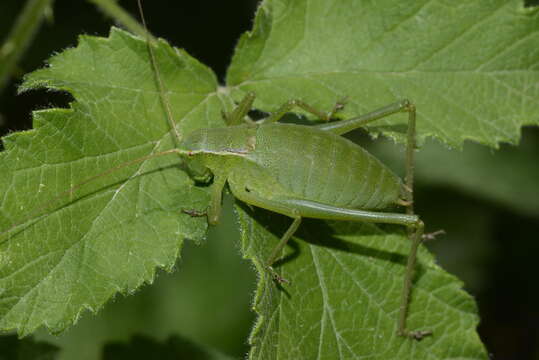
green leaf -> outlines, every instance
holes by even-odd
[[[250,309],[251,298],[255,288],[255,274],[251,269],[251,262],[238,257],[239,232],[232,208],[232,197],[225,196],[223,207],[223,217],[218,225],[210,228],[203,247],[187,241],[182,248],[182,259],[173,273],[159,274],[152,285],[143,287],[133,296],[118,296],[94,316],[84,316],[71,328],[59,337],[40,331],[35,332],[36,338],[56,345],[62,349],[61,360],[100,360],[103,344],[125,340],[137,334],[149,336],[159,340],[167,338],[173,333],[242,359],[248,349],[246,338],[250,332],[255,315]],[[227,326],[215,326],[216,322]],[[80,354],[84,347],[84,357]]]
[[[296,236],[299,240],[293,244],[278,267],[281,276],[292,283],[283,289],[276,288],[264,268],[264,261],[290,221],[281,221],[265,211],[253,212],[243,207],[238,207],[244,254],[254,259],[261,276],[254,306],[260,316],[251,335],[252,350],[249,359],[347,359],[367,357],[378,359],[402,359],[406,358],[429,359],[482,359],[488,357],[475,331],[478,321],[474,300],[461,289],[462,283],[436,265],[432,256],[424,248],[420,251],[411,304],[409,310],[408,325],[411,330],[431,330],[435,333],[419,342],[397,336],[397,322],[409,243],[407,237],[393,227],[379,227],[369,224],[334,222],[306,221]]]
[[[341,116],[346,118],[367,112],[401,98],[412,98],[418,109],[418,141],[433,135],[452,146],[460,147],[466,138],[496,147],[500,141],[517,142],[522,124],[538,124],[539,114],[536,103],[539,93],[539,53],[528,50],[539,48],[538,8],[524,9],[521,1],[473,2],[419,2],[404,5],[396,1],[365,2],[303,1],[268,1],[262,3],[258,11],[253,31],[242,36],[228,73],[227,82],[237,99],[248,90],[259,94],[254,107],[270,112],[289,99],[301,99],[322,109],[331,109],[335,102],[347,96],[348,104]],[[330,246],[328,232],[310,231],[296,244],[300,256],[282,265],[283,276],[291,279],[294,285],[286,288],[287,293],[276,292],[263,273],[255,306],[261,316],[251,338],[253,346],[252,358],[351,358],[376,355],[383,359],[409,357],[412,352],[415,358],[486,358],[486,353],[473,329],[478,324],[473,301],[460,290],[460,284],[437,268],[424,252],[420,258],[420,268],[410,312],[411,328],[435,328],[435,340],[426,339],[420,345],[401,342],[395,335],[403,266],[401,259],[392,274],[383,264],[378,267],[364,259],[349,260],[355,266],[344,266],[347,254],[321,250],[313,244]],[[255,221],[239,209],[247,256],[256,259],[260,270],[272,246],[283,233],[286,227],[270,232],[264,228],[276,221],[274,217]],[[394,230],[383,232],[378,239],[370,231],[357,230],[349,241],[362,242],[366,249],[361,255],[370,255],[384,249],[384,241],[390,241],[389,252],[406,254],[404,237],[395,237]],[[406,117],[382,119],[368,128],[373,132],[404,140]],[[371,330],[371,338],[358,345],[366,336],[357,329]],[[357,309],[342,301],[343,296],[354,299]],[[333,238],[341,236],[341,225],[334,230]],[[368,276],[378,270],[383,276]],[[364,260],[363,271],[355,270]],[[455,343],[462,344],[458,350],[451,347]],[[302,229],[316,227],[312,223]]]
[[[96,311],[117,292],[132,292],[145,282],[152,282],[157,266],[169,270],[176,261],[184,238],[199,240],[205,236],[206,220],[181,213],[182,209],[205,209],[208,200],[207,189],[198,187],[178,166],[178,158],[170,155],[136,163],[90,181],[69,194],[64,191],[122,163],[171,148],[172,141],[149,63],[145,41],[113,28],[109,39],[82,36],[77,48],[68,50],[52,58],[48,67],[28,75],[21,89],[26,90],[39,87],[68,91],[76,98],[69,109],[51,109],[34,112],[34,130],[12,134],[4,138],[5,151],[0,154],[0,186],[3,196],[0,214],[0,289],[0,329],[15,329],[24,336],[44,324],[56,333],[76,321],[84,309]],[[166,78],[173,112],[181,124],[180,131],[191,131],[194,127],[220,125],[221,100],[216,96],[217,83],[212,72],[183,52],[174,50],[162,41],[156,49],[160,69]]]
[[[255,91],[260,95],[254,105],[269,112],[288,99],[299,98],[328,111],[338,99],[348,97],[348,102],[342,117],[356,116],[403,98],[413,99],[418,111],[417,127],[420,143],[425,137],[433,136],[454,147],[460,147],[464,139],[468,139],[496,147],[499,141],[517,143],[522,124],[539,124],[539,51],[539,8],[524,8],[522,0],[466,1],[421,1],[407,2],[387,0],[373,2],[353,1],[302,0],[298,1],[268,0],[259,6],[253,31],[241,38],[227,76],[227,83],[238,91]],[[380,121],[368,126],[372,131],[403,139],[405,115]]]

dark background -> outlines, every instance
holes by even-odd
[[[539,128],[523,128],[523,138],[520,146],[503,145],[498,152],[468,142],[462,151],[450,151],[432,140],[419,154],[416,205],[417,212],[423,216],[429,230],[444,229],[449,233],[429,244],[443,267],[463,280],[465,288],[477,299],[481,317],[480,335],[493,359],[539,359],[539,289],[536,258],[539,251],[539,167],[537,159],[539,152]],[[241,258],[236,244],[238,236],[232,214],[228,211],[229,221],[212,230],[208,242],[202,247],[187,246],[183,253],[183,260],[174,274],[161,274],[154,285],[145,287],[134,297],[118,297],[97,315],[86,314],[76,326],[58,338],[39,332],[36,339],[53,343],[63,347],[62,359],[97,359],[104,344],[112,341],[126,344],[132,334],[143,334],[148,342],[172,343],[170,336],[178,334],[187,339],[216,348],[236,357],[242,357],[248,349],[246,342],[254,317],[249,308],[255,281],[251,266]],[[152,33],[187,51],[214,70],[222,81],[239,35],[250,28],[257,2],[253,0],[219,1],[154,1],[145,1],[145,15]],[[34,91],[16,96],[16,89],[21,80],[20,75],[41,67],[49,56],[66,48],[76,46],[78,34],[107,36],[111,23],[94,5],[84,1],[59,0],[54,3],[54,22],[44,24],[20,63],[13,79],[0,95],[0,134],[31,128],[31,110],[54,106],[65,107],[71,99],[69,95]],[[366,135],[357,133],[361,142],[389,164],[399,167],[393,154],[402,155],[402,149],[384,140],[373,142]],[[0,38],[4,39],[24,3],[18,0],[3,0],[0,6]],[[118,3],[136,15],[135,0]],[[444,173],[443,162],[450,163],[457,173]],[[480,184],[500,183],[491,191]]]

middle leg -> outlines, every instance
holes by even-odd
[[[303,109],[305,111],[314,115],[318,118],[327,122],[338,112],[344,108],[345,103],[345,99],[336,102],[334,106],[331,111],[327,112],[322,111],[301,100],[294,99],[288,101],[284,104],[276,111],[266,118],[261,121],[264,123],[270,123],[277,122],[282,119],[285,114],[289,112],[296,107]]]

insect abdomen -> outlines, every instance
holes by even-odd
[[[305,199],[343,207],[367,209],[381,209],[393,204],[398,200],[401,190],[401,181],[392,171],[358,145],[340,136],[314,128],[298,125],[277,123],[259,126],[257,133],[255,150],[248,156],[269,172],[294,196]]]

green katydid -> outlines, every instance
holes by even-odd
[[[413,161],[415,145],[415,106],[406,99],[362,116],[347,120],[329,122],[334,113],[340,110],[342,104],[338,103],[328,113],[320,111],[301,101],[291,100],[267,118],[256,122],[247,119],[247,115],[255,99],[254,93],[248,93],[232,112],[223,115],[228,125],[224,128],[196,130],[187,134],[180,134],[172,118],[166,95],[154,57],[150,38],[148,48],[158,88],[177,147],[169,150],[133,160],[90,178],[58,196],[70,194],[89,181],[138,162],[159,156],[181,155],[193,179],[200,181],[213,181],[212,196],[207,212],[208,222],[213,225],[218,221],[221,208],[222,193],[226,183],[234,196],[243,202],[291,217],[293,222],[269,256],[266,263],[268,270],[277,280],[281,280],[272,267],[289,239],[294,235],[304,217],[350,221],[360,221],[397,224],[408,227],[412,243],[403,287],[398,327],[399,334],[417,339],[429,335],[430,331],[408,331],[405,325],[411,282],[418,246],[422,240],[423,224],[413,210]],[[362,148],[340,136],[345,133],[384,117],[403,111],[409,114],[406,159],[406,179],[404,183],[389,169]],[[308,126],[279,123],[280,119],[297,106],[328,122],[319,125]],[[403,205],[407,213],[390,213],[380,211],[392,205]],[[0,235],[10,232],[14,226]]]
[[[352,119],[329,122],[335,113],[345,105],[338,102],[330,112],[323,112],[300,100],[290,100],[267,118],[254,122],[247,117],[256,96],[250,91],[231,113],[223,113],[223,117],[228,126],[224,128],[199,129],[185,135],[179,133],[173,119],[164,87],[152,48],[151,39],[147,36],[148,49],[160,96],[167,113],[167,118],[178,147],[153,156],[177,154],[185,159],[191,176],[200,181],[213,181],[212,197],[206,214],[209,224],[216,224],[220,218],[222,195],[226,183],[234,196],[247,204],[262,208],[291,217],[293,221],[267,259],[266,266],[277,281],[285,281],[276,274],[272,267],[289,240],[295,233],[304,217],[309,218],[396,224],[408,226],[411,245],[402,293],[398,324],[398,334],[419,340],[432,333],[428,330],[409,331],[406,327],[407,311],[417,251],[423,237],[424,224],[413,211],[413,184],[416,110],[414,104],[407,100],[388,105],[372,112]],[[388,168],[358,145],[340,136],[371,122],[402,111],[409,113],[408,120],[405,183]],[[327,122],[320,125],[309,126],[278,123],[281,118],[297,106]],[[406,206],[406,214],[377,211],[393,205]],[[139,11],[145,30],[147,28],[140,0],[138,0]]]

